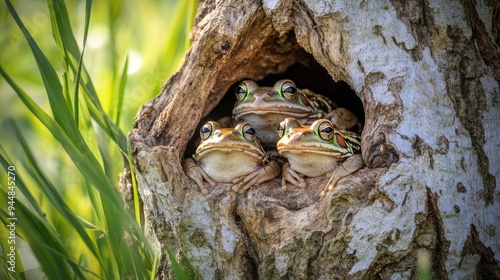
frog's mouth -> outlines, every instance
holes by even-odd
[[[260,150],[253,146],[233,145],[220,145],[222,146],[205,147],[197,150],[196,153],[199,157],[203,157],[211,153],[223,153],[228,155],[236,153],[244,154],[248,155],[257,159],[262,159],[264,160],[266,156],[264,152]]]
[[[328,156],[334,158],[343,158],[351,156],[352,154],[348,152],[339,151],[319,146],[311,147],[307,147],[303,146],[299,147],[286,147],[278,145],[277,147],[278,151],[279,154],[284,156],[284,155],[288,153],[293,154],[314,154]]]
[[[260,108],[262,107],[257,108],[252,106],[246,106],[233,111],[233,116],[237,118],[247,115],[257,115],[261,116],[271,114],[275,114],[283,116],[283,119],[287,117],[301,118],[305,118],[310,116],[313,112],[312,110],[306,111],[303,109],[291,107],[270,107]]]

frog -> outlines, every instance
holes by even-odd
[[[219,183],[232,183],[231,190],[236,193],[241,193],[247,190],[251,187],[270,180],[280,175],[281,171],[280,165],[274,160],[268,158],[259,140],[256,136],[256,131],[248,122],[240,122],[233,128],[222,128],[218,122],[213,121],[209,121],[200,128],[200,135],[201,141],[192,157],[183,161],[183,168],[187,176],[195,181],[204,195],[210,193],[204,182],[207,182],[211,187],[215,187]]]
[[[276,132],[276,128],[280,122],[287,118],[293,118],[302,124],[310,124],[315,120],[326,116],[332,120],[339,129],[349,129],[356,126],[361,126],[356,116],[348,110],[344,108],[337,108],[335,104],[328,98],[322,95],[315,93],[308,89],[299,89],[291,79],[283,79],[276,82],[273,87],[260,87],[255,81],[249,80],[243,80],[235,90],[236,100],[232,113],[232,117],[236,122],[243,121],[251,123],[258,130],[258,136],[262,143],[267,148],[274,148],[279,138]]]
[[[282,166],[282,187],[285,191],[289,183],[290,184],[303,189],[307,187],[307,183],[303,177],[318,177],[326,174],[328,181],[320,196],[324,197],[328,192],[333,190],[339,180],[360,170],[364,165],[361,153],[360,135],[350,131],[336,129],[332,121],[325,119],[317,119],[310,125],[302,125],[296,120],[292,118],[287,118],[278,125],[278,135],[280,139],[277,143],[277,152],[289,161]]]

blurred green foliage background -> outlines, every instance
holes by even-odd
[[[190,44],[188,37],[194,16],[197,0],[159,0],[125,1],[102,0],[92,2],[87,40],[83,60],[104,111],[119,128],[125,136],[131,128],[135,116],[141,105],[159,94],[162,85],[179,66]],[[32,174],[43,174],[66,203],[74,215],[88,223],[85,227],[94,244],[99,244],[99,238],[109,233],[108,228],[93,229],[93,226],[106,224],[99,220],[97,199],[92,199],[92,187],[87,175],[75,166],[75,158],[68,155],[65,148],[25,105],[4,77],[0,77],[0,141],[3,157],[7,158],[6,163],[16,167],[16,172],[34,198],[37,205],[31,205],[25,195],[16,197],[29,208],[40,207],[48,224],[54,231],[73,259],[87,271],[84,278],[124,277],[119,272],[115,274],[103,271],[103,265],[111,263],[98,259],[112,257],[112,253],[102,251],[96,256],[82,239],[82,234],[75,231],[75,225],[50,203],[46,192],[42,191],[40,176]],[[0,64],[5,72],[21,88],[47,113],[53,116],[49,102],[48,94],[34,56],[26,39],[10,13],[6,2],[1,2],[0,10]],[[66,75],[63,57],[66,50],[58,45],[53,35],[54,30],[49,3],[63,0],[21,0],[11,2],[23,23],[58,75],[63,86]],[[124,153],[93,121],[92,125],[97,141],[99,159],[111,186],[118,189],[118,177],[124,166]],[[0,260],[5,274],[15,277],[37,278],[52,274],[36,260],[37,255],[29,249],[35,244],[16,242],[21,258],[18,262],[19,275],[9,274],[5,269],[5,234],[9,234],[3,227],[1,231],[4,254]],[[73,34],[82,52],[85,29],[85,11],[91,1],[80,1],[65,2]],[[1,166],[0,184],[5,191],[8,180],[6,166]],[[26,150],[21,147],[23,137],[36,162],[27,161]],[[0,212],[6,217],[5,197],[1,197]],[[23,221],[18,221],[18,231],[23,232]],[[147,246],[139,245],[139,250],[148,251]],[[137,243],[145,242],[139,235]],[[154,271],[150,270],[149,275],[153,278]],[[68,92],[72,92],[74,87],[68,87]],[[120,75],[126,68],[126,76]],[[74,101],[67,97],[68,104]],[[54,258],[65,258],[54,254]],[[127,215],[125,211],[117,214]]]
[[[178,67],[189,45],[188,37],[195,11],[196,1],[163,0],[123,1],[106,0],[93,2],[87,46],[84,62],[91,76],[103,107],[113,116],[115,105],[114,97],[117,85],[118,73],[128,55],[129,60],[128,79],[125,91],[125,99],[119,124],[123,131],[130,131],[134,117],[140,106],[159,93],[161,86]],[[10,75],[43,107],[48,108],[48,102],[45,97],[45,90],[33,56],[25,39],[10,15],[5,3],[1,3],[0,16],[0,61],[6,71]],[[52,35],[50,18],[46,0],[24,0],[12,2],[28,30],[55,67],[62,68],[58,49]],[[12,118],[23,123],[30,123],[30,116],[5,80],[0,79],[0,114],[3,132],[6,118]],[[85,0],[66,2],[74,34],[82,47]],[[2,139],[9,136],[9,133],[2,133]]]

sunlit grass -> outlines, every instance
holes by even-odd
[[[154,277],[156,254],[144,236],[137,220],[126,212],[118,192],[118,174],[124,167],[123,159],[129,156],[125,135],[130,129],[139,106],[158,94],[162,84],[178,66],[189,44],[187,38],[197,1],[147,1],[123,3],[119,1],[72,1],[66,5],[61,1],[52,0],[40,1],[16,1],[11,7],[8,0],[0,5],[0,32],[9,35],[0,37],[0,75],[5,79],[0,79],[0,123],[2,130],[0,146],[0,206],[0,217],[6,225],[12,216],[7,209],[8,201],[8,168],[15,168],[16,184],[15,209],[17,242],[16,247],[16,274],[9,272],[7,239],[2,238],[2,250],[0,278],[47,278],[52,279],[96,278],[109,279],[125,278],[142,279]],[[7,236],[10,232],[2,227],[1,236]]]

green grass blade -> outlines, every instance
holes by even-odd
[[[119,126],[122,109],[125,90],[125,87],[127,82],[128,60],[128,56],[127,56],[124,63],[119,79],[119,83],[118,92],[116,98],[116,103],[114,107],[116,108],[115,121],[115,123]]]
[[[19,272],[15,271],[13,272],[8,270],[9,266],[6,259],[2,256],[1,258],[0,256],[0,269],[1,267],[0,274],[0,279],[19,280],[26,279],[24,275],[24,272]],[[16,266],[17,268],[17,263]]]
[[[69,78],[66,71],[62,73],[63,89],[64,98],[66,101],[66,105],[70,111],[71,114],[75,114],[77,115],[79,113],[74,113],[73,105],[71,102],[71,97],[69,88],[70,86]]]
[[[151,249],[148,243],[145,252],[144,259],[139,263],[133,262],[128,258],[131,248],[122,240],[127,236],[141,240],[145,240],[137,224],[128,217],[118,193],[114,191],[109,181],[95,158],[86,145],[79,145],[73,142],[55,122],[29,98],[26,93],[19,88],[5,72],[0,66],[0,72],[25,104],[33,113],[49,130],[63,147],[78,168],[85,176],[93,186],[96,186],[99,191],[108,201],[101,202],[108,234],[105,235],[109,240],[108,245],[112,254],[112,259],[115,260],[120,268],[121,277],[132,275],[136,276],[136,271],[140,272],[140,279],[148,278],[147,267],[150,267],[152,258]],[[115,219],[120,213],[124,219]]]
[[[119,36],[119,32],[116,26],[120,25],[119,18],[123,8],[122,4],[116,1],[107,1],[105,5],[107,10],[107,31],[109,35],[108,42],[108,47],[103,51],[107,51],[107,56],[109,60],[109,65],[111,65],[110,73],[112,84],[111,82],[110,99],[114,102],[109,102],[108,112],[112,119],[116,119],[116,112],[118,108],[116,108],[117,93],[116,88],[116,79],[118,71],[117,66],[117,54],[119,51],[117,48],[118,45],[117,38]],[[118,122],[114,122],[118,125]]]
[[[76,139],[67,135],[65,130],[60,126],[35,103],[7,74],[0,65],[0,73],[10,85],[27,108],[32,112],[35,117],[39,119],[42,123],[51,133],[66,151],[77,167],[93,185],[97,187],[102,195],[113,205],[121,205],[121,201],[117,193],[113,190],[109,181],[103,171],[100,167],[99,163],[81,137],[81,136]]]
[[[83,59],[85,51],[88,34],[88,31],[90,19],[90,14],[92,5],[92,1],[87,0],[86,2],[85,17],[84,30],[83,41],[83,45],[82,52],[79,58],[77,71],[75,79],[75,87],[73,95],[74,97],[74,102],[75,120],[78,124],[79,117],[78,104],[79,104],[78,99],[79,101],[79,87],[81,78],[81,74],[83,63]]]
[[[11,14],[27,40],[34,56],[41,76],[49,97],[49,101],[54,119],[64,130],[74,137],[78,137],[78,133],[75,128],[76,127],[72,118],[71,113],[66,105],[66,102],[64,98],[62,88],[56,72],[47,58],[38,46],[20,19],[17,13],[11,4],[10,0],[6,0],[7,6]]]
[[[105,177],[96,158],[94,157],[77,129],[76,123],[72,121],[69,110],[67,110],[61,88],[54,69],[45,56],[38,47],[31,36],[22,23],[9,1],[7,0],[10,12],[23,32],[27,40],[38,63],[51,104],[57,104],[56,109],[52,109],[55,120],[58,115],[62,121],[58,122],[66,133],[61,132],[48,116],[25,94],[17,86],[13,86],[11,79],[6,77],[6,73],[1,69],[2,74],[15,90],[28,107],[49,129],[56,138],[63,146],[79,168],[83,174],[92,174],[89,180],[96,186],[100,186],[101,193],[111,201],[116,201],[111,205],[119,205],[116,193],[112,193],[112,188],[108,188],[111,184]],[[62,1],[50,1],[49,9],[58,24],[53,28],[63,33],[60,37],[64,47],[68,46],[68,52],[72,54],[73,58],[79,57],[79,53],[77,45],[71,30],[65,6]],[[98,116],[101,118],[94,118],[100,123],[112,123],[102,110],[92,87],[91,94],[87,95],[86,101],[90,101],[89,108],[91,115]],[[126,143],[123,133],[115,126],[111,124],[112,135],[121,135],[123,139],[121,141]],[[85,155],[84,160],[80,159],[81,155]],[[126,146],[123,147],[123,152],[126,152]],[[46,80],[50,80],[53,83],[47,83]],[[96,98],[92,102],[92,97]],[[58,110],[62,110],[60,114]]]
[[[167,251],[170,261],[171,261],[173,270],[174,270],[175,278],[179,280],[188,280],[188,278],[184,271],[180,265],[175,258],[175,257],[171,251],[168,247],[165,247]]]
[[[22,174],[30,188],[19,188],[20,211],[16,213],[28,223],[22,226],[19,233],[31,246],[43,269],[48,271],[45,275],[47,279],[75,279],[90,278],[113,279],[150,279],[156,275],[158,256],[150,246],[140,228],[140,204],[134,170],[130,169],[133,185],[136,217],[129,216],[116,189],[116,171],[122,167],[117,160],[116,145],[131,166],[131,156],[126,137],[119,127],[119,123],[132,118],[139,105],[152,91],[147,90],[139,95],[142,101],[127,105],[125,95],[127,82],[133,83],[138,79],[144,84],[142,70],[132,77],[127,75],[128,68],[134,66],[133,60],[126,57],[121,67],[115,62],[128,35],[123,32],[123,20],[129,20],[128,15],[121,10],[131,6],[113,1],[107,3],[95,2],[96,6],[114,6],[108,15],[99,11],[96,16],[109,16],[107,48],[110,52],[104,63],[93,64],[111,84],[113,97],[109,108],[103,109],[95,88],[83,61],[92,58],[90,39],[87,47],[87,34],[89,30],[92,1],[86,0],[85,18],[76,30],[83,30],[83,46],[76,41],[68,13],[78,6],[68,2],[69,11],[64,0],[47,0],[52,30],[63,66],[62,72],[57,66],[50,49],[43,53],[38,45],[44,47],[45,38],[35,41],[30,35],[37,36],[43,26],[31,29],[29,17],[23,17],[23,21],[32,33],[30,34],[13,7],[10,0],[6,0],[7,6],[3,14],[11,14],[23,34],[16,39],[19,43],[25,39],[33,54],[45,87],[51,111],[45,111],[33,101],[40,98],[35,94],[30,96],[14,82],[2,67],[16,69],[10,61],[4,65],[0,65],[0,73],[28,109],[49,131],[65,151],[56,162],[60,165],[56,177],[49,178],[41,160],[36,160],[34,156],[39,150],[31,149],[31,140],[37,144],[39,139],[29,139],[16,141],[16,145],[24,146],[26,160],[22,160]],[[184,39],[189,31],[194,13],[195,0],[179,1],[176,6],[176,16],[170,17],[168,26],[175,25],[168,34],[171,47],[167,48],[161,47],[161,57],[134,45],[129,47],[148,53],[155,65],[145,65],[149,71],[161,71],[162,78],[155,77],[155,81],[161,80],[176,67],[189,41]],[[87,194],[91,204],[91,218],[86,208],[80,213],[72,212],[69,207],[80,210],[85,204],[78,205],[71,197],[71,192],[57,188],[68,181],[65,163],[69,157],[84,178],[79,191]],[[170,256],[177,279],[185,279],[177,262]],[[35,70],[35,75],[30,74],[30,83],[38,82]],[[15,118],[24,118],[27,110],[19,110],[20,116]],[[0,145],[0,156],[7,157]],[[4,220],[5,214],[0,211],[0,219]],[[36,138],[46,136],[35,132]],[[67,229],[74,224],[78,225],[73,229]],[[21,81],[22,77],[16,77],[16,82]],[[111,80],[106,72],[112,72]],[[54,162],[52,156],[46,162]],[[172,7],[163,3],[161,7]],[[157,46],[162,44],[151,44],[147,46]],[[27,5],[19,5],[20,10]],[[18,132],[18,140],[23,136]],[[100,26],[104,21],[97,20]],[[81,247],[85,251],[79,254]],[[26,118],[28,123],[33,119]]]
[[[109,243],[107,240],[107,235],[104,231],[96,240],[97,245],[100,255],[104,262],[103,272],[105,277],[102,278],[107,279],[111,279],[118,278],[115,272],[120,270],[113,258],[113,250],[110,250]],[[105,220],[106,222],[106,214],[104,209],[103,202],[99,193],[86,179],[85,184],[92,205],[92,209],[95,215],[100,222],[106,227]]]
[[[79,216],[75,216],[80,220],[81,225],[86,229],[98,232],[104,233],[105,231],[100,227],[99,227],[96,225]]]
[[[30,207],[25,206],[24,201],[20,195],[16,195],[15,214],[16,222],[19,221],[16,230],[17,235],[27,241],[43,268],[46,276],[50,279],[69,279],[75,276],[83,278],[84,273],[74,260],[72,260],[71,255],[61,241],[58,235],[53,229],[47,221],[44,216],[30,210]],[[16,173],[16,187],[24,193],[30,193],[19,173]],[[3,186],[0,190],[0,201],[2,205],[6,205],[7,191]],[[5,225],[11,222],[7,219],[10,215],[0,208],[0,218]],[[10,165],[2,153],[0,153],[0,164],[6,169]],[[53,257],[53,252],[50,252],[49,248],[61,255],[65,256],[63,263],[61,259]]]
[[[197,0],[188,0],[186,6],[187,4],[187,15],[185,18],[186,33],[189,33],[192,28],[193,22],[195,15],[198,2]],[[189,36],[185,36],[185,47],[186,51],[190,47],[191,43]]]
[[[152,280],[156,279],[158,263],[158,254],[156,254],[153,261],[153,267],[152,265],[153,269],[151,275],[150,280]]]
[[[140,225],[142,224],[141,221],[141,217],[140,212],[141,214],[140,204],[140,200],[137,183],[135,173],[132,162],[132,157],[131,153],[132,149],[131,148],[131,143],[129,139],[128,143],[129,147],[128,146],[129,153],[128,162],[128,166],[131,173],[131,178],[133,191],[134,211],[137,223]]]
[[[89,94],[89,89],[84,85],[81,86],[84,88],[86,94],[83,96],[86,100],[89,111],[92,117],[103,131],[115,142],[120,150],[124,156],[127,156],[127,149],[126,138],[122,131],[118,127],[103,110],[97,98],[93,94]]]
[[[69,68],[74,73],[78,72],[76,63],[81,57],[76,40],[71,29],[71,26],[64,1],[58,0],[49,0],[49,10],[51,17],[51,21],[53,25],[53,34],[60,47],[64,51]],[[122,131],[112,121],[102,108],[95,89],[84,65],[81,65],[81,71],[79,80],[83,90],[91,116],[106,134],[118,145],[124,156],[127,156],[126,148],[126,138]],[[91,0],[86,0],[86,22],[85,33],[88,29],[88,22],[90,18],[90,14]]]
[[[77,105],[79,108],[79,130],[88,147],[93,155],[98,161],[101,166],[105,166],[104,162],[106,162],[104,158],[105,154],[101,153],[97,137],[98,137],[98,133],[92,124],[92,118],[91,120],[89,109],[87,105],[86,99],[84,99],[79,101]]]
[[[6,225],[0,227],[0,236],[4,237],[0,243],[2,248],[2,255],[0,258],[0,263],[1,261],[0,267],[2,267],[2,272],[0,272],[0,279],[7,279],[7,275],[9,276],[8,279],[25,279],[23,264],[21,259],[19,256],[19,252],[16,245],[8,242],[12,239],[7,239],[8,236],[10,236],[10,232]],[[13,252],[15,256],[15,263],[14,272],[8,269],[14,267],[7,262],[8,258],[10,262],[10,256]],[[7,203],[1,205],[8,205]]]
[[[31,209],[30,210],[40,216],[44,216],[45,214],[44,213],[35,199],[27,189],[21,188],[20,190],[23,196],[26,201],[26,205],[30,205]],[[6,152],[1,144],[0,145],[0,156],[3,157],[3,165],[6,166],[12,165],[13,161],[8,157]]]
[[[24,138],[16,125],[14,123],[15,133],[24,152],[29,168],[26,169],[32,178],[35,179],[36,184],[42,192],[49,200],[53,206],[72,226],[78,234],[92,254],[93,254],[100,263],[103,263],[97,252],[97,249],[81,223],[81,218],[76,215],[72,211],[44,173],[43,173],[32,152],[28,146]],[[97,228],[97,225],[92,227]]]

